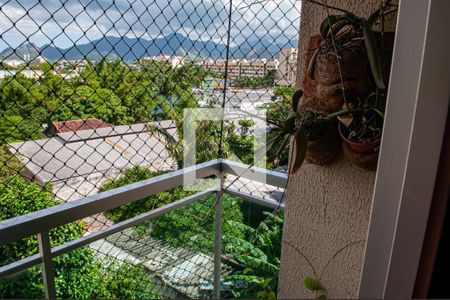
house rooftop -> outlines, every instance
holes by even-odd
[[[170,120],[140,124],[126,125],[78,131],[59,133],[54,137],[9,144],[9,152],[18,155],[33,179],[40,183],[66,181],[73,178],[92,176],[96,174],[102,176],[108,173],[139,165],[146,166],[156,170],[172,169],[175,163],[166,148],[163,138],[158,135],[149,132],[147,125],[151,125],[167,129],[171,134],[176,135],[175,122]]]
[[[95,129],[101,128],[112,127],[112,125],[101,120],[94,118],[88,118],[86,119],[73,120],[63,121],[56,121],[52,122],[52,130],[56,133],[70,132],[86,130]]]

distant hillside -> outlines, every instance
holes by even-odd
[[[39,55],[40,48],[35,45],[31,43],[26,43],[28,44],[23,44],[17,48],[15,50],[10,47],[7,48],[1,52],[0,53],[0,57],[3,58],[10,60],[17,59],[23,59],[25,55],[27,55],[28,53],[29,59],[32,59]]]
[[[112,58],[117,57],[129,62],[141,57],[161,55],[171,55],[188,56],[192,58],[225,58],[226,46],[212,41],[207,41],[193,40],[181,34],[175,33],[163,37],[152,40],[148,40],[141,38],[115,37],[107,36],[86,44],[75,45],[69,48],[63,49],[48,45],[39,48],[32,44],[26,44],[19,47],[16,51],[19,56],[23,57],[23,54],[29,53],[32,58],[38,55],[40,50],[42,56],[49,60],[55,61],[63,58],[69,60],[76,60],[86,58],[97,61],[104,57]],[[288,45],[280,45],[264,39],[254,39],[246,41],[241,45],[230,48],[230,54],[232,58],[240,59],[245,58],[249,59],[256,58],[265,58],[278,57],[280,48],[291,47],[297,47],[298,41],[297,39],[290,41]],[[10,56],[13,52],[10,47],[0,53],[0,57],[15,58]]]

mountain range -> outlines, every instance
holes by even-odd
[[[224,58],[226,51],[226,45],[212,41],[193,40],[179,33],[173,33],[163,37],[150,40],[142,38],[136,38],[105,36],[99,39],[83,44],[75,45],[68,48],[60,48],[50,45],[46,45],[39,47],[32,43],[24,44],[15,49],[9,47],[0,52],[0,57],[11,59],[23,58],[24,54],[29,54],[30,59],[40,55],[48,60],[55,61],[62,59],[73,60],[77,60],[85,58],[96,61],[106,56],[111,59],[120,58],[126,62],[130,62],[142,57],[154,56],[162,54],[167,55],[187,56],[193,58]],[[281,48],[297,47],[299,41],[295,38],[286,43],[277,43],[267,39],[251,38],[240,44],[230,47],[230,57],[235,59],[272,58],[278,58],[278,54]]]

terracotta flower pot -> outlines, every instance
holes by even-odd
[[[349,139],[348,138],[347,130],[343,124],[339,123],[339,131],[340,135],[343,140],[343,148],[344,154],[349,161],[356,166],[365,170],[371,171],[375,171],[377,166],[378,159],[379,147],[381,141],[381,137],[378,138],[366,143],[361,143],[355,142]]]
[[[321,165],[326,165],[332,163],[336,158],[339,154],[340,150],[340,141],[338,133],[337,126],[334,125],[329,127],[325,133],[316,140],[312,141],[308,141],[306,157],[306,161],[314,164]]]
[[[355,152],[365,154],[378,153],[379,147],[381,140],[381,136],[373,140],[366,143],[362,143],[353,141],[349,139],[348,138],[347,130],[343,124],[339,122],[339,133],[342,139],[347,143],[351,150]]]
[[[343,141],[342,144],[344,154],[347,159],[354,165],[359,168],[369,171],[375,171],[377,167],[378,157],[378,152],[372,153],[359,153],[352,150],[347,142]]]

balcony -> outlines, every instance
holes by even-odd
[[[199,122],[197,156],[194,165],[183,162],[184,122],[184,111],[191,109],[228,109],[251,111],[271,109],[272,113],[286,113],[296,71],[288,66],[295,64],[296,56],[281,54],[297,47],[300,10],[295,1],[287,0],[266,5],[247,1],[139,1],[87,2],[71,0],[48,4],[23,1],[10,1],[0,4],[0,158],[0,196],[2,203],[0,219],[0,298],[110,298],[184,298],[255,297],[259,291],[272,299],[276,292],[281,247],[287,155],[275,163],[259,164],[251,158],[257,143],[255,135],[265,135],[268,125],[254,126],[249,115],[234,116],[230,119]],[[263,243],[272,234],[278,241]],[[272,268],[268,274],[262,268]]]
[[[191,298],[218,297],[231,294],[231,290],[244,292],[248,286],[241,281],[229,279],[232,269],[249,267],[238,263],[233,257],[232,244],[227,244],[228,239],[223,237],[224,218],[222,216],[225,202],[230,200],[223,195],[231,195],[262,207],[273,209],[282,213],[285,205],[272,197],[262,196],[245,188],[237,188],[231,183],[227,185],[227,179],[219,186],[212,186],[199,192],[128,219],[89,233],[75,239],[52,248],[51,233],[54,229],[133,202],[189,183],[184,178],[198,179],[203,178],[227,178],[234,176],[253,183],[259,183],[269,191],[279,191],[285,187],[287,174],[263,169],[225,160],[215,160],[171,172],[142,181],[69,202],[0,222],[0,234],[2,238],[1,244],[12,243],[34,235],[38,237],[39,253],[0,267],[0,276],[4,278],[41,264],[45,294],[49,298],[56,298],[54,260],[59,257],[66,257],[78,249],[85,247],[95,250],[97,254],[96,259],[101,256],[105,268],[109,258],[125,264],[144,266],[146,276],[153,281],[152,293],[164,297],[182,296]],[[209,206],[210,211],[202,217],[214,219],[214,245],[212,249],[200,251],[171,245],[163,240],[154,239],[149,236],[138,236],[134,231],[142,225],[176,211],[183,212],[184,208],[195,203],[200,203],[213,194],[214,201]],[[200,224],[207,220],[201,220],[201,216],[190,215],[190,219],[198,216]]]
[[[449,297],[439,280],[447,279],[447,242],[450,160],[448,102],[450,91],[450,44],[444,39],[449,23],[449,2],[436,0],[405,1],[395,0],[302,0],[296,0],[50,1],[9,0],[0,5],[0,298],[141,299],[190,298],[402,298]]]

